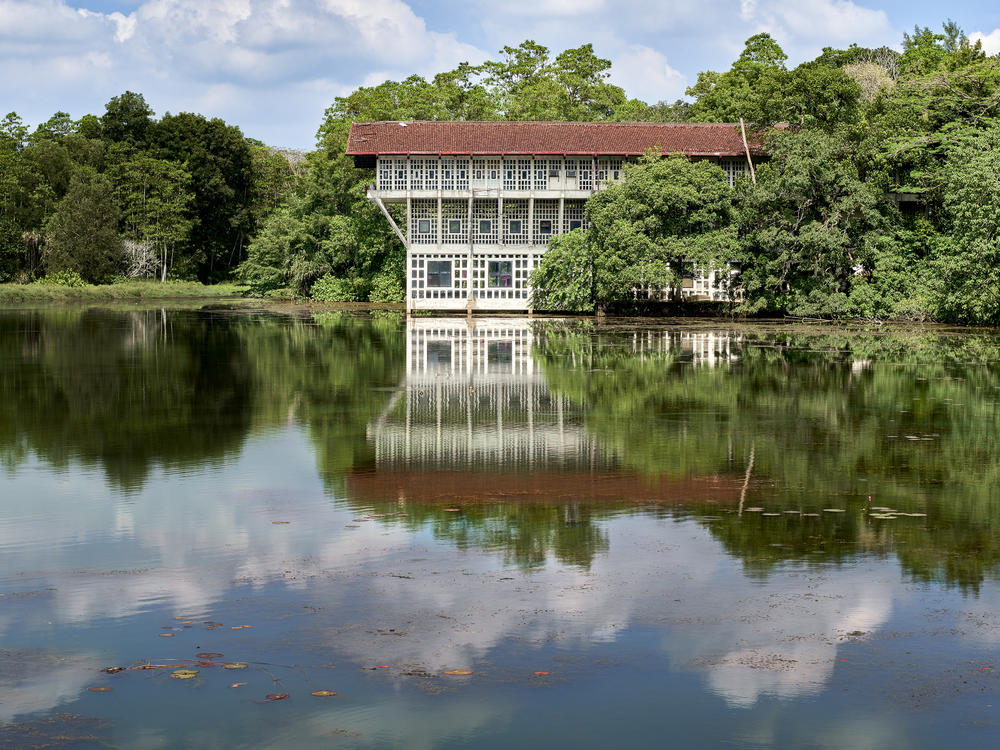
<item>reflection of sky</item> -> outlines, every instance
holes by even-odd
[[[249,441],[239,459],[201,474],[157,475],[139,495],[124,496],[109,490],[99,475],[71,469],[57,477],[30,463],[7,477],[5,497],[40,498],[7,514],[0,530],[5,570],[20,573],[3,580],[7,592],[55,588],[29,607],[5,600],[0,623],[6,642],[38,646],[31,633],[42,633],[52,648],[75,627],[154,612],[209,618],[225,608],[234,590],[268,592],[277,584],[289,596],[322,602],[327,615],[315,619],[301,637],[324,644],[352,663],[411,664],[434,672],[457,667],[475,668],[511,641],[579,653],[602,653],[608,644],[628,644],[634,630],[649,627],[660,633],[658,653],[676,671],[700,675],[704,685],[732,707],[752,707],[765,696],[793,699],[819,694],[830,684],[842,638],[855,630],[876,635],[893,616],[894,607],[911,599],[895,563],[871,560],[826,569],[790,568],[776,572],[765,584],[749,580],[703,525],[632,515],[605,520],[610,547],[586,570],[561,564],[554,558],[530,572],[498,565],[498,553],[459,549],[424,530],[409,532],[399,522],[359,521],[355,530],[345,527],[360,515],[323,496],[303,434],[291,428]],[[62,705],[91,682],[76,664],[59,665],[17,683],[3,716]],[[989,586],[963,617],[988,617],[997,593]],[[482,706],[463,712],[463,721],[494,722],[494,711],[475,719]],[[410,726],[405,701],[392,721]],[[378,629],[404,631],[405,637],[384,637]],[[138,655],[122,653],[118,660],[129,661]],[[434,747],[430,734],[420,745]]]
[[[545,712],[548,700],[593,732],[612,732],[587,706],[608,704],[621,714],[641,711],[642,691],[672,695],[671,714],[692,724],[689,733],[756,746],[818,746],[892,747],[902,734],[896,720],[861,712],[832,723],[820,713],[823,731],[798,723],[791,737],[783,701],[805,716],[816,699],[835,700],[841,660],[853,647],[885,662],[893,652],[890,629],[902,627],[927,636],[948,632],[950,646],[990,654],[1000,639],[1000,590],[988,581],[976,600],[904,583],[896,560],[860,557],[839,565],[778,567],[764,580],[750,578],[702,523],[623,513],[599,521],[608,543],[586,569],[565,564],[550,552],[545,564],[526,571],[504,562],[503,551],[464,548],[441,538],[430,525],[408,530],[405,519],[368,520],[325,492],[314,463],[314,448],[303,429],[289,425],[246,440],[239,455],[197,470],[153,470],[141,491],[126,495],[111,488],[100,471],[72,467],[55,471],[32,458],[0,478],[1,633],[5,648],[45,648],[65,658],[44,660],[26,674],[0,676],[0,722],[86,700],[98,667],[148,657],[150,633],[177,616],[255,622],[237,637],[245,653],[277,651],[276,660],[308,662],[316,652],[340,665],[337,680],[344,695],[371,695],[371,702],[335,711],[304,711],[292,726],[264,731],[244,743],[259,747],[306,747],[329,732],[362,733],[368,742],[419,749],[468,744],[493,732],[512,745],[531,711]],[[566,684],[538,698],[537,706],[496,686],[485,694],[414,695],[415,680],[402,671],[465,668],[503,675],[513,661],[523,670],[552,667]],[[231,744],[211,699],[193,748]],[[149,726],[132,747],[162,747],[166,728]],[[378,683],[365,683],[357,666],[391,664]],[[547,730],[541,717],[521,744],[541,744]],[[699,716],[718,716],[725,707],[734,709],[710,728],[694,724]],[[636,732],[657,716],[655,707],[635,716]],[[551,666],[569,654],[576,670]],[[615,740],[592,735],[594,746],[610,746]],[[934,669],[946,661],[938,639]],[[874,685],[896,679],[866,673]],[[506,435],[520,427],[504,421]]]

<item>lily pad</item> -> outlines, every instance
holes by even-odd
[[[222,665],[224,669],[237,670],[246,669],[248,665],[246,663],[234,662],[230,662]]]
[[[114,689],[110,686],[95,686],[88,688],[89,691],[94,692],[110,692]]]
[[[445,675],[458,676],[465,676],[473,674],[472,670],[460,669],[456,669],[452,670],[443,671]]]
[[[324,690],[318,690],[311,692],[311,695],[319,697],[328,697],[337,695],[337,692],[323,689]]]
[[[185,669],[177,669],[170,673],[170,678],[179,679],[193,679],[199,672],[199,670]]]

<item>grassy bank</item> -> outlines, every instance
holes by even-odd
[[[242,296],[245,287],[229,283],[206,285],[196,282],[171,281],[164,283],[152,280],[134,280],[125,282],[105,285],[68,286],[42,283],[24,284],[0,284],[0,303],[95,300],[134,300],[216,298]]]

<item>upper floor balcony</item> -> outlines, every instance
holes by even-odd
[[[624,178],[624,159],[566,158],[550,157],[480,158],[446,157],[378,157],[375,188],[386,201],[443,196],[454,198],[508,195],[512,197],[577,198],[586,199],[602,186],[620,181]]]

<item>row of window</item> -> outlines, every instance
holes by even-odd
[[[502,260],[498,261],[487,261],[487,282],[489,288],[505,288],[513,286],[514,272],[514,262],[509,260]],[[426,286],[430,288],[452,287],[452,260],[427,260],[426,265]],[[418,286],[423,287],[422,280],[418,279]],[[466,278],[466,272],[462,271],[462,278]]]
[[[479,188],[501,188],[513,191],[560,189],[594,190],[595,182],[613,182],[623,178],[623,159],[501,158],[479,158],[473,159],[456,157],[428,158],[379,157],[377,168],[377,187],[381,190],[464,190]]]
[[[553,220],[541,219],[539,223],[538,233],[544,235],[551,235],[553,231]],[[432,232],[431,219],[419,219],[417,223],[417,234],[428,234]],[[462,220],[448,220],[447,225],[447,233],[455,235],[462,233]],[[510,220],[507,225],[507,231],[511,234],[522,234],[522,220]],[[492,220],[480,220],[478,227],[479,234],[492,234]],[[583,220],[570,220],[567,225],[570,231],[583,228]]]

